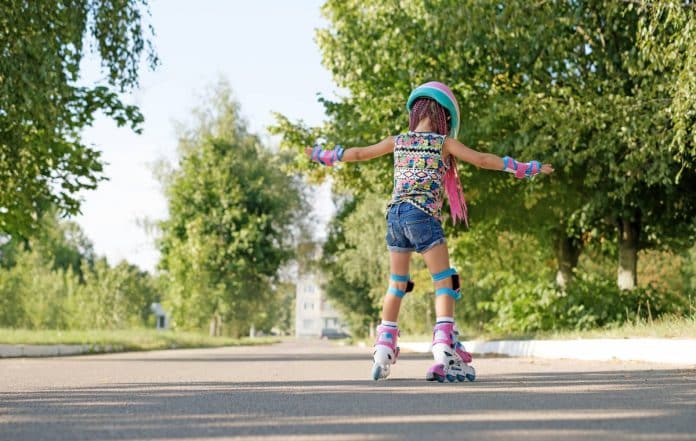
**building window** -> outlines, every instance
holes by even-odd
[[[314,310],[314,304],[310,302],[305,302],[304,305],[304,310],[310,310],[310,311]]]

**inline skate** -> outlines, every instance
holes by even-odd
[[[476,376],[475,369],[469,364],[472,360],[471,354],[465,350],[464,346],[458,340],[458,333],[454,324],[450,322],[437,323],[433,331],[432,351],[435,362],[436,363],[427,370],[426,377],[426,381],[437,381],[442,383],[446,379],[450,382],[458,381],[462,382],[466,380],[470,381],[474,381]]]
[[[399,333],[398,328],[380,324],[377,328],[377,339],[374,348],[374,364],[372,370],[372,376],[374,380],[386,379],[390,372],[391,365],[396,363],[399,353],[399,348],[397,344]]]

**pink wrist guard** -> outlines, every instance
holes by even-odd
[[[314,161],[327,166],[331,166],[338,162],[342,159],[344,152],[343,146],[337,145],[331,150],[326,150],[321,148],[323,147],[319,144],[315,144],[312,151],[311,158]]]
[[[503,160],[503,171],[509,172],[514,174],[516,178],[520,179],[528,177],[533,177],[541,172],[541,163],[538,161],[532,161],[524,163],[520,163],[508,156],[506,156],[502,158]]]

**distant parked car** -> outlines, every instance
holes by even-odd
[[[342,331],[336,330],[338,329],[328,328],[324,328],[321,332],[321,338],[324,339],[341,339],[350,337],[350,335]]]

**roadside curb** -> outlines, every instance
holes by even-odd
[[[462,342],[469,352],[480,354],[498,354],[516,357],[535,357],[542,358],[591,360],[598,361],[617,360],[696,365],[696,339],[644,339],[589,339],[567,340],[519,340],[483,341],[479,340],[467,341]],[[401,349],[422,353],[430,352],[430,344],[426,342],[402,342],[398,343]]]
[[[101,352],[111,352],[114,348],[108,346],[104,347],[93,345],[16,345],[0,344],[0,358],[36,357],[67,356]]]

